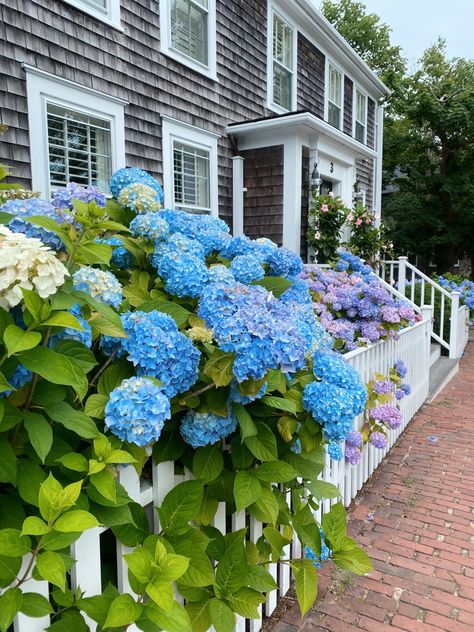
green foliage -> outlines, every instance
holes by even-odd
[[[325,263],[335,258],[337,250],[340,245],[340,234],[349,213],[349,209],[344,204],[341,198],[330,195],[320,195],[315,189],[312,193],[312,201],[309,212],[309,225],[307,233],[307,244],[315,249],[315,257],[318,263]]]

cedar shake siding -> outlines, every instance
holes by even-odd
[[[353,136],[353,81],[346,76],[344,78],[344,105],[343,128],[343,132],[348,135]]]
[[[244,196],[244,233],[251,238],[267,237],[282,246],[283,229],[283,145],[269,147],[241,152],[241,156],[245,159],[244,166],[244,185],[246,189]]]
[[[375,149],[375,103],[369,96],[368,100],[367,111],[367,144],[371,149]]]
[[[303,147],[302,152],[302,188],[301,211],[301,238],[300,255],[305,263],[307,260],[308,254],[307,237],[306,235],[308,227],[309,195],[309,181],[310,175],[309,171],[310,163],[309,147]]]
[[[324,118],[324,96],[325,92],[324,88],[325,78],[325,56],[306,38],[300,33],[298,33],[297,54],[297,71],[298,75],[297,80],[298,85],[297,96],[298,104],[297,109],[310,111],[311,113],[320,118]]]
[[[129,0],[121,2],[122,33],[61,0],[4,0],[0,5],[0,121],[11,127],[0,139],[0,161],[12,167],[14,179],[30,187],[31,178],[26,91],[26,76],[21,67],[22,62],[73,82],[128,101],[125,111],[125,134],[126,164],[146,169],[162,180],[162,154],[161,113],[222,136],[218,144],[219,194],[220,215],[231,222],[231,166],[229,158],[233,153],[225,132],[225,124],[268,115],[266,107],[266,34],[267,0],[241,0],[237,3],[224,0],[217,0],[216,14],[217,44],[217,72],[219,83],[160,53],[159,0]]]
[[[373,209],[373,197],[374,175],[374,163],[373,159],[360,159],[356,161],[356,178],[360,185],[360,187],[366,191],[366,205],[369,209]]]

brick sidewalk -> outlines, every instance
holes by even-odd
[[[417,632],[474,632],[474,471],[472,454],[474,446],[474,343],[470,342],[457,375],[432,403],[422,409],[408,427],[390,454],[360,493],[350,513],[350,531],[371,557],[375,569],[366,577],[356,577],[327,564],[319,576],[319,595],[316,607],[301,621],[298,607],[291,597],[283,599],[274,617],[267,622],[265,629],[274,632],[316,631],[349,632],[356,630],[375,632],[390,628],[394,631]],[[426,438],[432,434],[439,439],[434,444]],[[373,522],[367,519],[371,512],[374,517]]]

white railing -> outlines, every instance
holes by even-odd
[[[396,286],[398,293],[404,296],[417,306],[419,311],[425,306],[433,306],[434,314],[434,327],[432,331],[432,338],[449,351],[449,358],[459,358],[462,354],[467,341],[465,330],[465,310],[461,309],[459,304],[460,293],[455,291],[450,292],[441,286],[409,262],[407,257],[399,257],[398,260],[388,261],[381,261],[379,269],[379,276],[387,284],[392,287]]]
[[[457,328],[456,339],[457,345],[456,356],[457,358],[461,357],[463,353],[469,338],[469,328],[470,312],[467,306],[464,305],[459,307],[457,316],[456,320]]]
[[[383,341],[366,348],[361,348],[347,354],[345,358],[359,373],[364,383],[371,379],[375,371],[386,374],[398,359],[402,359],[408,369],[407,380],[413,392],[399,403],[404,419],[404,425],[399,429],[390,431],[386,450],[380,450],[368,445],[364,446],[360,463],[356,466],[332,461],[326,455],[326,463],[320,478],[339,486],[345,505],[348,506],[364,483],[368,480],[426,398],[428,393],[429,359],[431,319],[427,319],[401,331],[398,340]],[[191,476],[175,473],[174,461],[152,465],[152,481],[140,480],[132,466],[122,466],[119,471],[119,480],[133,501],[139,503],[146,509],[151,529],[158,532],[157,514],[153,507],[161,504],[164,497],[173,487]],[[107,528],[96,528],[85,532],[71,548],[71,555],[76,561],[71,578],[71,586],[73,590],[79,587],[88,597],[102,593],[102,578],[101,555],[103,548],[101,537]],[[271,614],[277,605],[278,598],[286,594],[290,587],[291,577],[289,566],[285,564],[270,564],[269,569],[278,584],[278,589],[269,594],[267,602],[262,606],[262,619],[247,621],[239,616],[235,630],[238,632],[257,632],[261,627],[263,617]],[[255,543],[262,534],[262,524],[242,511],[232,517],[232,530],[249,526],[247,537]],[[50,617],[32,618],[19,614],[14,623],[14,632],[43,632],[50,624]],[[117,585],[120,592],[132,592],[127,577],[127,567],[122,555],[131,549],[116,541]],[[39,592],[48,598],[49,588],[48,582],[31,580],[23,585],[21,590]],[[228,526],[224,503],[220,503],[213,524],[224,534]],[[296,540],[287,547],[286,554],[289,558],[301,557],[301,544]],[[319,520],[335,501],[325,500],[316,515]],[[354,429],[359,429],[363,422],[363,414],[354,423]],[[86,618],[91,631],[96,632],[96,623]],[[139,632],[137,627],[133,625],[127,628],[127,632]]]

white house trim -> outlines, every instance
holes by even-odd
[[[208,65],[204,64],[180,51],[172,47],[171,38],[171,0],[160,0],[159,18],[160,20],[160,51],[165,55],[214,81],[218,81],[217,74],[216,47],[216,0],[208,0],[208,8],[207,6],[208,20],[207,36],[208,38]]]
[[[173,148],[174,140],[205,150],[209,152],[209,186],[210,214],[217,217],[218,213],[218,162],[217,143],[219,135],[163,115],[162,124],[163,179],[165,198],[165,206],[169,208],[175,208],[174,190]]]
[[[102,8],[92,1],[84,0],[62,0],[65,2],[97,19],[120,31],[124,31],[120,19],[120,0],[106,0],[106,7]]]
[[[50,197],[51,191],[49,176],[49,166],[47,120],[47,108],[48,102],[71,110],[100,118],[109,122],[111,131],[111,154],[113,171],[125,166],[124,106],[126,102],[53,75],[24,64],[27,80],[27,94],[32,180],[32,189],[40,191],[45,197]]]
[[[284,108],[274,102],[273,97],[273,26],[274,15],[278,16],[292,28],[292,66],[291,95],[291,106],[289,112],[297,109],[297,43],[298,29],[291,18],[281,5],[274,0],[269,0],[267,4],[267,101],[267,108],[279,114],[283,114],[289,111]]]

